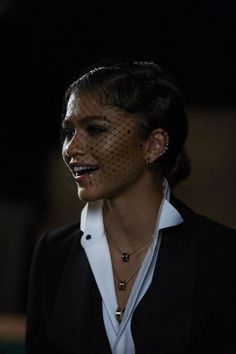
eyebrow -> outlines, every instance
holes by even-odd
[[[88,115],[81,117],[79,120],[79,124],[84,125],[89,122],[97,120],[104,121],[108,123],[111,123],[107,118],[106,116],[92,115]],[[71,118],[67,118],[65,117],[62,122],[62,127],[67,127],[73,125],[73,122]]]

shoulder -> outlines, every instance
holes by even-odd
[[[68,224],[56,229],[50,230],[42,234],[37,241],[34,250],[33,261],[39,259],[43,262],[47,262],[51,260],[56,257],[61,259],[63,261],[68,255],[75,239],[75,238],[79,237],[80,239],[82,232],[80,229],[80,223],[78,222],[72,224]]]
[[[187,205],[172,195],[171,200],[171,202],[174,206],[180,213],[183,217],[184,220],[189,221],[193,221],[202,231],[205,230],[210,230],[215,232],[218,234],[230,234],[236,236],[236,230],[235,230],[220,223],[208,217],[196,212],[193,210]]]
[[[212,232],[215,236],[218,235],[227,235],[227,237],[236,237],[236,230],[235,230],[205,216],[194,212],[196,221],[197,222],[199,227],[202,231],[205,230],[207,231],[208,230]]]
[[[46,244],[47,248],[63,247],[67,245],[71,244],[76,236],[82,236],[79,234],[83,233],[80,230],[80,224],[81,223],[77,222],[76,223],[68,224],[63,226],[56,229],[51,230],[40,237],[45,238],[46,238]]]
[[[213,220],[207,217],[200,214],[195,213],[194,217],[196,222],[198,233],[198,237],[197,239],[199,247],[201,251],[201,255],[206,254],[208,258],[214,257],[217,262],[222,264],[222,262],[231,264],[235,263],[236,251],[236,231]]]
[[[184,222],[180,228],[185,235],[184,240],[185,241],[190,238],[193,242],[198,266],[204,278],[209,279],[214,275],[219,281],[220,277],[228,279],[225,281],[230,281],[231,278],[235,278],[236,270],[236,231],[233,229],[223,225],[212,219],[195,212],[182,202],[174,198],[173,200],[173,204],[183,217]]]
[[[172,202],[174,206],[179,211],[182,216],[184,220],[184,224],[190,225],[190,231],[192,228],[193,234],[197,235],[198,245],[203,244],[207,248],[208,246],[212,248],[216,247],[221,248],[228,248],[232,247],[235,252],[236,248],[236,230],[226,226],[210,218],[195,212],[185,204],[181,201],[174,197],[172,197]]]

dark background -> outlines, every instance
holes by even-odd
[[[1,143],[3,173],[1,173],[1,195],[14,198],[26,198],[40,206],[43,201],[43,165],[48,149],[59,143],[59,123],[62,99],[66,85],[78,70],[107,56],[116,56],[156,60],[173,75],[181,88],[189,103],[199,103],[219,105],[235,105],[235,76],[236,1],[226,1],[167,2],[163,5],[152,5],[141,2],[132,6],[127,2],[116,2],[110,1],[106,3],[70,0],[60,1],[5,0],[2,4],[1,15],[1,121],[3,128]]]
[[[228,0],[222,1],[213,0],[184,2],[178,1],[150,4],[146,2],[135,3],[110,1],[106,2],[90,1],[2,0],[0,7],[1,77],[0,81],[1,113],[1,174],[0,195],[3,248],[0,252],[0,267],[5,270],[2,281],[5,291],[0,297],[0,311],[25,312],[25,295],[29,266],[33,249],[41,224],[48,214],[47,176],[45,172],[48,166],[50,153],[59,148],[59,134],[62,99],[66,86],[72,79],[77,71],[106,57],[129,58],[158,61],[175,78],[186,99],[187,107],[202,106],[221,110],[235,107],[236,51],[236,2]],[[14,236],[9,240],[10,230]]]

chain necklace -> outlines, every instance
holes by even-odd
[[[130,256],[133,256],[132,255],[143,247],[152,239],[153,235],[151,237],[149,236],[140,244],[136,246],[133,250],[129,252],[125,252],[121,251],[119,247],[113,242],[107,233],[106,234],[107,238],[116,250],[118,250],[121,255],[121,258],[122,262],[126,263],[130,262]],[[117,285],[119,290],[122,291],[126,291],[128,283],[131,281],[138,271],[140,269],[142,262],[136,267],[136,268],[129,276],[126,280],[121,280],[121,279],[117,273],[113,265],[113,270],[116,277],[118,281]],[[115,313],[116,320],[120,323],[121,323],[125,309],[119,306],[118,307]]]
[[[151,237],[149,236],[140,244],[135,247],[134,249],[129,252],[124,252],[120,250],[120,249],[109,236],[106,232],[106,236],[107,238],[116,250],[118,250],[121,254],[121,259],[124,263],[128,263],[130,260],[130,256],[131,256],[143,247],[151,240],[153,235]]]
[[[140,268],[142,263],[142,260],[141,262],[136,268],[129,276],[126,280],[121,280],[117,273],[113,265],[113,271],[118,281],[117,285],[119,290],[122,291],[126,291],[128,283],[132,280],[135,275],[136,275]],[[118,307],[115,313],[116,320],[120,323],[121,323],[125,309],[119,306]]]
[[[121,291],[125,291],[127,288],[128,283],[129,283],[136,274],[140,268],[142,263],[142,261],[136,268],[129,276],[126,280],[121,280],[121,279],[117,273],[113,265],[113,270],[115,275],[118,280],[117,286],[118,284],[118,289]]]
[[[116,320],[120,323],[121,323],[125,309],[125,308],[118,307],[115,313]]]
[[[118,284],[118,289],[121,291],[126,291],[128,283],[132,280],[131,279],[135,276],[139,269],[141,265],[140,263],[133,273],[131,273],[127,280],[121,280],[113,266],[113,270],[115,275],[118,280],[117,286]],[[125,309],[119,306],[118,307],[115,313],[116,320],[120,323],[121,323]]]

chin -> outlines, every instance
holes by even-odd
[[[103,195],[97,190],[98,191],[90,190],[86,190],[78,188],[78,196],[81,201],[86,202],[91,202],[96,201],[103,198]]]

